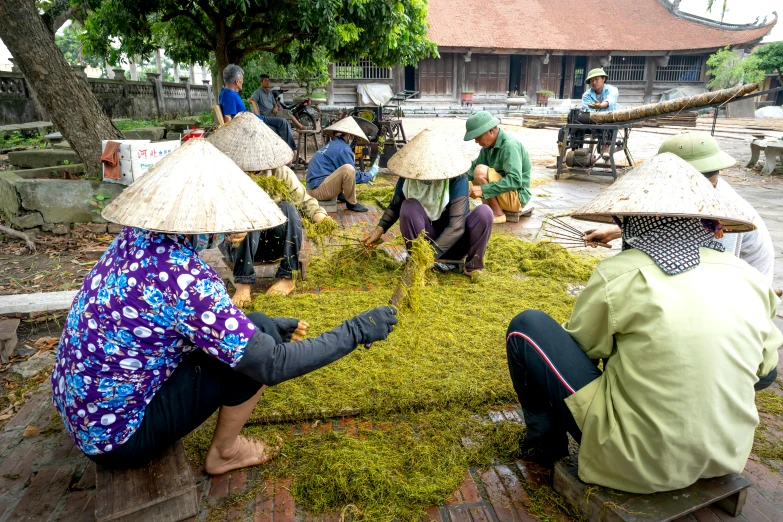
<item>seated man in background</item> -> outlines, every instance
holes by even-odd
[[[715,240],[723,244],[725,250],[745,261],[762,275],[768,283],[772,285],[775,258],[775,254],[771,236],[760,215],[749,203],[736,193],[732,187],[720,177],[720,171],[736,164],[736,160],[721,150],[716,140],[709,134],[702,132],[684,132],[666,139],[660,147],[658,153],[670,152],[682,158],[704,175],[718,191],[721,196],[738,206],[750,217],[756,228],[750,232],[725,235]],[[621,237],[620,226],[586,231],[586,241],[607,242]],[[781,291],[776,290],[779,296]]]
[[[607,112],[617,110],[617,101],[619,97],[619,90],[615,87],[606,83],[608,76],[602,68],[597,68],[590,71],[584,83],[591,85],[590,88],[585,91],[582,97],[582,111],[587,112]],[[604,143],[602,153],[603,160],[609,159],[610,144],[605,143],[611,140],[611,131],[603,131]]]
[[[480,199],[492,209],[495,223],[506,223],[505,211],[512,212],[520,212],[530,199],[530,179],[532,167],[526,150],[519,140],[498,127],[500,120],[486,111],[479,111],[467,120],[464,141],[473,140],[482,147],[478,157],[466,173],[468,179],[473,182],[468,195],[474,199]]]
[[[224,119],[225,124],[239,113],[248,111],[239,93],[242,89],[243,83],[244,72],[242,68],[234,64],[230,64],[223,70],[224,87],[219,94],[219,103]],[[289,146],[297,155],[297,149],[290,124],[285,119],[281,118],[262,116],[257,116],[281,137]]]
[[[289,110],[280,108],[276,101],[271,88],[270,77],[265,74],[259,76],[260,82],[260,87],[252,93],[251,98],[256,101],[261,115],[271,117],[275,116],[289,120],[301,131],[305,128],[293,115]]]
[[[324,135],[331,135],[333,139],[317,151],[309,161],[306,182],[309,194],[320,201],[327,201],[336,198],[345,201],[347,209],[356,212],[367,212],[368,208],[358,203],[356,197],[356,184],[371,182],[378,173],[378,157],[369,171],[365,172],[356,171],[354,153],[350,143],[355,140],[365,144],[370,142],[364,133],[352,117],[345,117],[322,131]]]

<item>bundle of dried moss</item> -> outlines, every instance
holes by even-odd
[[[426,236],[426,232],[422,232],[418,237],[411,242],[411,246],[408,252],[408,256],[405,270],[409,271],[410,280],[409,281],[403,276],[402,283],[405,297],[404,302],[400,304],[415,312],[419,312],[422,292],[427,282],[427,276],[431,269],[434,263],[434,250],[430,242]]]
[[[323,218],[320,222],[316,223],[303,216],[302,222],[306,237],[318,246],[323,246],[328,239],[333,237],[336,235],[339,228],[338,224],[333,218]]]
[[[275,202],[286,201],[291,201],[291,196],[290,191],[286,183],[272,175],[267,175],[263,172],[250,174],[252,178],[260,188],[262,188]]]
[[[376,205],[379,209],[384,210],[389,206],[393,197],[395,189],[394,185],[390,186],[375,186],[362,189],[357,188],[357,199],[367,203]]]

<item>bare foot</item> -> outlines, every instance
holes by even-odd
[[[295,288],[293,279],[280,279],[274,284],[266,291],[266,295],[280,295],[285,296],[289,295],[293,293]]]
[[[247,305],[251,302],[251,285],[238,283],[234,285],[236,289],[232,299],[233,304],[238,307],[243,307]]]
[[[254,439],[238,436],[232,448],[222,452],[213,447],[209,447],[204,466],[206,472],[211,475],[219,475],[233,470],[251,466],[261,465],[272,460],[277,457],[282,446],[282,439],[278,438],[278,446],[270,448],[261,442]]]

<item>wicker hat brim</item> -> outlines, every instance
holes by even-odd
[[[210,143],[233,160],[243,171],[250,172],[273,169],[286,165],[292,161],[294,154],[288,144],[254,114],[247,112],[242,112],[207,138]]]
[[[241,232],[267,229],[275,227],[286,222],[286,217],[269,196],[227,156],[222,153],[204,139],[192,139],[155,164],[142,177],[127,188],[103,209],[102,215],[105,220],[123,225],[157,232],[181,234],[203,234]]]
[[[672,153],[662,153],[628,172],[586,205],[570,215],[576,219],[604,223],[613,223],[613,217],[638,216],[676,217],[717,220],[723,225],[726,232],[745,232],[755,229],[751,217],[732,202],[723,198],[707,179],[691,165]]]
[[[357,138],[362,144],[368,144],[369,140],[366,135],[352,117],[346,117],[333,124],[322,131],[323,135],[332,136],[339,133],[342,134],[348,134]]]
[[[470,167],[470,163],[459,151],[456,145],[448,143],[444,136],[430,129],[424,129],[392,156],[387,163],[390,171],[399,177],[423,181],[433,181],[453,178],[466,173]]]

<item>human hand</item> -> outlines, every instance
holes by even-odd
[[[373,248],[379,244],[383,242],[382,236],[384,232],[382,227],[377,226],[371,231],[366,233],[363,237],[361,241],[364,246],[368,248]]]
[[[396,308],[389,306],[385,306],[369,310],[358,315],[351,319],[358,328],[360,332],[359,344],[369,345],[375,342],[384,340],[393,330],[394,325],[398,324],[398,319],[395,317],[397,312]]]
[[[279,108],[276,104],[274,107],[273,105],[272,111],[271,111],[273,115],[278,113],[277,112],[279,111]]]
[[[596,243],[607,243],[612,240],[620,238],[622,235],[621,229],[616,226],[599,229],[591,229],[584,232],[584,241],[590,246],[594,248],[597,246]]]
[[[243,233],[228,234],[226,238],[234,247],[236,247],[246,238],[247,234],[246,232],[241,232]]]
[[[318,223],[324,220],[325,219],[329,217],[324,215],[325,214],[318,213],[313,216],[312,221],[314,223]]]
[[[471,186],[469,190],[469,197],[475,199],[479,199],[483,197],[483,190],[482,192],[481,186]]]
[[[304,321],[299,321],[297,325],[296,330],[292,333],[291,337],[291,341],[300,341],[306,338],[306,332],[310,325],[310,324]]]

